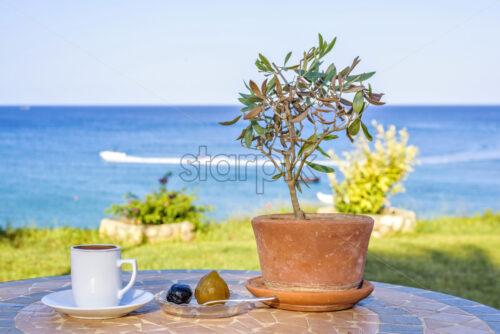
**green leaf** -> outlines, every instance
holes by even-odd
[[[322,48],[323,44],[323,38],[321,34],[319,32],[318,36],[319,42],[319,47]]]
[[[307,143],[307,142],[303,144],[300,149],[298,153],[298,157],[302,156],[303,153],[308,151],[314,144],[310,143]]]
[[[303,55],[303,60],[302,67],[303,69],[307,69],[307,65],[308,65],[309,58],[307,58],[307,54],[305,51]],[[302,74],[303,73],[299,74],[302,75]]]
[[[369,132],[366,126],[363,122],[361,122],[361,126],[364,134],[366,138],[370,141],[374,140],[373,139],[373,138]]]
[[[284,65],[286,65],[292,54],[292,51],[290,51],[286,56],[284,61]]]
[[[300,188],[299,182],[296,182],[295,186],[300,193],[302,193],[301,186]]]
[[[354,122],[349,126],[348,130],[350,135],[356,136],[360,129],[360,124],[361,122],[359,118],[355,119],[357,120],[352,121]]]
[[[347,81],[352,80],[355,78],[357,79],[354,81],[358,81],[361,82],[367,80],[373,76],[376,72],[367,72],[369,73],[364,73],[356,75],[354,75],[347,77]]]
[[[241,117],[241,115],[238,116],[234,119],[230,121],[223,122],[219,122],[220,125],[224,125],[225,126],[235,124]]]
[[[245,86],[247,89],[247,90],[251,91],[251,90],[247,83],[243,80],[243,82]]]
[[[269,94],[275,86],[276,84],[276,76],[272,76],[274,77],[268,82],[267,87],[267,91],[266,89],[267,94]]]
[[[281,172],[283,173],[280,173],[276,175],[273,176],[272,179],[276,179],[275,180],[280,178],[285,175],[285,172]]]
[[[363,73],[361,76],[360,81],[364,81],[367,80],[373,76],[376,72],[375,71],[373,72]]]
[[[322,149],[322,148],[318,146],[317,149],[322,155],[330,159],[332,158]]]
[[[252,103],[247,106],[241,109],[242,112],[243,110],[243,112],[252,110],[258,106],[257,104],[253,103]]]
[[[259,123],[255,121],[251,121],[251,124],[253,128],[257,133],[260,136],[265,139],[266,131],[265,129],[261,127]]]
[[[332,79],[335,74],[336,76],[336,68],[334,64],[333,63],[327,68],[326,72],[326,76],[324,80],[326,82],[330,82]]]
[[[336,38],[337,40],[336,36],[328,46],[324,53],[324,55],[328,54],[332,49],[336,42]]]
[[[254,102],[249,101],[248,98],[240,97],[242,98],[238,98],[238,101],[247,106],[248,106]]]
[[[310,186],[306,183],[308,182],[302,181],[302,184],[306,186],[306,187],[310,189]],[[301,178],[302,179],[299,175],[299,177],[298,181],[300,182]]]
[[[333,173],[334,171],[334,169],[330,167],[318,164],[316,164],[312,162],[305,161],[306,164],[312,168],[321,172],[326,173]]]
[[[331,134],[327,135],[322,139],[326,141],[327,140],[331,140],[339,138],[339,136]]]
[[[262,62],[257,59],[255,62],[256,67],[260,70],[265,72],[266,71],[267,71],[266,67],[262,64]]]
[[[349,76],[346,80],[343,85],[344,87],[348,87],[351,84],[357,81],[359,81],[360,75],[356,76]]]
[[[364,98],[363,93],[362,91],[358,91],[355,95],[354,99],[353,100],[353,108],[354,112],[358,114],[362,111],[364,102]]]
[[[298,153],[298,157],[302,156],[303,153],[307,152],[310,148],[314,146],[317,139],[316,133],[315,133],[307,139],[313,142],[305,142],[301,147]]]
[[[265,56],[260,53],[259,52],[259,57],[263,64],[267,67],[269,71],[274,72],[274,70],[269,61]]]
[[[251,146],[253,138],[253,134],[252,125],[249,125],[246,130],[244,136],[245,145],[248,149]]]
[[[311,82],[313,82],[319,79],[324,77],[326,75],[323,73],[321,73],[314,70],[308,73],[304,76],[305,79]]]
[[[350,67],[348,66],[346,67],[340,72],[343,78],[344,77],[345,77],[350,69]]]

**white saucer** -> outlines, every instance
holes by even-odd
[[[73,294],[71,289],[49,294],[43,297],[41,301],[46,305],[54,309],[59,312],[66,314],[73,317],[85,319],[107,319],[121,317],[143,306],[153,300],[154,296],[149,292],[137,289],[130,289],[124,296],[118,306],[102,308],[81,308],[77,307],[73,299]]]

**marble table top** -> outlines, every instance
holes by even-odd
[[[70,288],[70,276],[56,276],[0,283],[0,333],[139,333],[143,332],[180,334],[185,333],[282,333],[290,334],[299,333],[348,333],[352,334],[375,333],[491,333],[500,332],[500,310],[471,301],[449,295],[420,289],[375,282],[375,289],[371,296],[361,302],[351,309],[337,312],[305,313],[275,309],[264,306],[253,309],[246,313],[234,317],[221,319],[193,319],[170,316],[160,310],[154,301],[122,318],[103,320],[87,320],[72,318],[59,313],[42,304],[40,300],[45,294]],[[198,281],[209,270],[163,270],[159,271],[140,271],[135,287],[155,293],[166,289],[173,283],[183,283],[195,286]],[[260,272],[220,270],[219,272],[229,285],[232,291],[250,296],[243,284],[247,279],[260,275]]]

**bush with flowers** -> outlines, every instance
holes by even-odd
[[[413,171],[413,167],[416,163],[417,147],[408,144],[409,136],[405,128],[397,131],[395,126],[391,126],[386,130],[374,121],[372,125],[376,128],[377,133],[373,151],[366,139],[360,136],[355,144],[356,148],[352,153],[344,152],[344,161],[331,151],[330,154],[344,176],[344,180],[340,182],[333,173],[328,174],[334,194],[334,206],[340,213],[373,214],[380,213],[384,207],[388,205],[388,197],[404,190],[402,183],[408,174]]]
[[[153,225],[174,223],[187,221],[191,222],[194,226],[199,227],[205,219],[205,213],[211,209],[207,206],[193,204],[196,198],[191,194],[186,193],[184,189],[177,191],[167,189],[167,182],[172,173],[168,173],[158,180],[159,184],[159,189],[155,190],[148,194],[142,199],[130,193],[125,194],[128,203],[120,204],[114,204],[104,212],[110,214],[128,218],[144,224],[153,224]]]

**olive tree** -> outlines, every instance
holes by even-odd
[[[274,179],[284,178],[289,190],[295,219],[305,219],[305,215],[300,206],[297,195],[297,190],[301,192],[299,181],[305,165],[321,172],[332,173],[334,169],[312,162],[312,154],[317,151],[323,155],[330,157],[319,145],[323,142],[338,138],[337,133],[343,132],[351,140],[361,129],[370,141],[371,137],[366,126],[362,121],[362,117],[369,104],[382,105],[381,98],[383,94],[374,93],[370,85],[366,86],[364,82],[373,76],[375,72],[356,74],[352,73],[360,61],[359,57],[355,58],[350,66],[338,70],[334,63],[324,65],[323,59],[334,47],[337,38],[328,43],[319,33],[317,45],[304,52],[296,64],[288,65],[293,52],[286,55],[282,64],[278,65],[260,54],[255,64],[265,79],[259,84],[251,80],[245,84],[248,91],[240,94],[239,100],[244,106],[241,110],[242,114],[230,121],[219,123],[223,125],[232,125],[241,120],[248,124],[237,138],[245,147],[259,151],[272,162],[277,171]],[[306,127],[306,121],[312,125]]]

